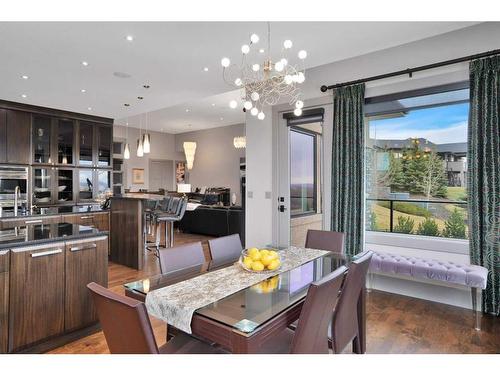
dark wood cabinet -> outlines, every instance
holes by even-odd
[[[112,172],[110,169],[90,168],[79,168],[78,171],[77,187],[78,191],[78,201],[79,203],[95,201],[100,195],[105,193],[111,189],[111,180]]]
[[[102,212],[96,213],[88,212],[90,213],[74,214],[68,214],[62,216],[62,222],[64,222],[83,225],[92,226],[102,231],[109,231],[109,212]]]
[[[30,146],[30,114],[25,112],[0,109],[0,163],[21,164],[29,164]]]
[[[75,170],[71,168],[55,167],[45,166],[34,166],[32,169],[32,204],[39,206],[44,206],[58,204],[67,204],[76,202],[75,185],[75,178],[74,180]]]
[[[16,227],[38,224],[46,224],[61,223],[61,215],[54,215],[52,216],[35,217],[23,218],[16,217],[12,218],[4,218],[0,219],[0,230],[10,229]]]
[[[74,165],[75,147],[74,148],[76,131],[75,126],[75,121],[71,119],[50,117],[41,115],[33,115],[31,128],[33,152],[32,161],[33,164],[44,164],[66,166],[70,166]]]
[[[66,243],[66,256],[65,301],[65,331],[72,331],[93,324],[98,320],[94,305],[90,294],[86,286],[89,282],[94,282],[107,287],[107,266],[108,244],[107,236],[99,238],[88,239]]]
[[[112,126],[98,124],[84,121],[79,121],[78,138],[78,165],[85,167],[111,168],[112,164],[112,153],[113,131]]]
[[[9,250],[0,250],[0,353],[6,353],[8,349],[8,324],[9,302],[9,257],[10,253]]]
[[[64,333],[65,263],[65,244],[61,242],[44,245],[18,248],[11,250],[10,272],[9,325],[9,352],[18,351],[37,342]]]

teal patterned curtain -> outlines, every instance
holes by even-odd
[[[332,164],[331,231],[345,232],[345,249],[347,254],[353,255],[362,251],[364,226],[363,220],[364,212],[364,201],[363,197],[364,177],[364,94],[365,88],[364,84],[339,88],[333,92],[334,113],[333,130]]]
[[[472,61],[470,65],[470,109],[468,133],[468,181],[469,223],[471,262],[485,267],[489,270],[487,290],[483,293],[482,306],[484,312],[499,315],[500,305],[500,132],[499,123],[500,101],[500,55],[489,58]]]

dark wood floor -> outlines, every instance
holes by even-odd
[[[368,294],[367,311],[367,353],[500,353],[500,319],[485,315],[482,320],[482,331],[478,332],[473,329],[473,316],[470,310],[398,295],[374,291]],[[109,288],[117,292],[124,293],[122,284],[159,273],[159,265],[156,257],[148,252],[145,267],[141,272],[130,268],[110,263],[109,268]],[[51,353],[94,354],[109,353],[103,333],[98,332],[51,351]],[[210,237],[176,233],[175,245],[202,240],[207,258],[208,252],[207,241]],[[151,317],[154,332],[159,345],[165,343],[166,329],[164,323]]]

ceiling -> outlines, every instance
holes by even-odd
[[[146,121],[146,116],[136,116],[148,112],[148,124],[150,129],[175,133],[233,124],[244,121],[243,112],[229,109],[227,104],[235,95],[222,79],[220,59],[225,56],[235,60],[240,57],[240,46],[248,41],[250,33],[256,32],[262,38],[257,47],[267,49],[266,36],[267,25],[263,22],[93,22],[68,23],[64,22],[0,22],[0,49],[2,60],[0,71],[0,98],[8,100],[115,118],[118,123],[124,123],[128,117],[131,126],[140,126],[140,120]],[[471,26],[473,22],[272,22],[271,27],[271,51],[280,51],[283,40],[290,39],[294,42],[294,48],[307,50],[306,68],[310,68]],[[128,78],[114,76],[115,72],[127,74]],[[133,42],[126,39],[127,35],[133,36]],[[83,66],[82,61],[88,62],[88,66]]]

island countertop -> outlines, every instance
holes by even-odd
[[[44,207],[37,208],[32,211],[23,211],[19,210],[18,215],[15,216],[13,212],[3,212],[1,216],[0,215],[0,220],[4,219],[8,219],[19,218],[21,219],[33,217],[40,217],[47,216],[64,215],[73,214],[90,213],[109,212],[109,209],[104,209],[99,206],[101,205],[74,205],[70,206]]]
[[[3,230],[0,230],[0,249],[11,249],[17,247],[27,246],[62,241],[75,240],[85,238],[101,236],[107,236],[108,232],[99,230],[93,227],[68,223],[59,223],[55,224],[40,224],[30,225]]]
[[[160,194],[139,193],[125,193],[127,194],[115,195],[110,198],[113,200],[120,199],[151,200],[159,200],[165,198],[165,196]]]

